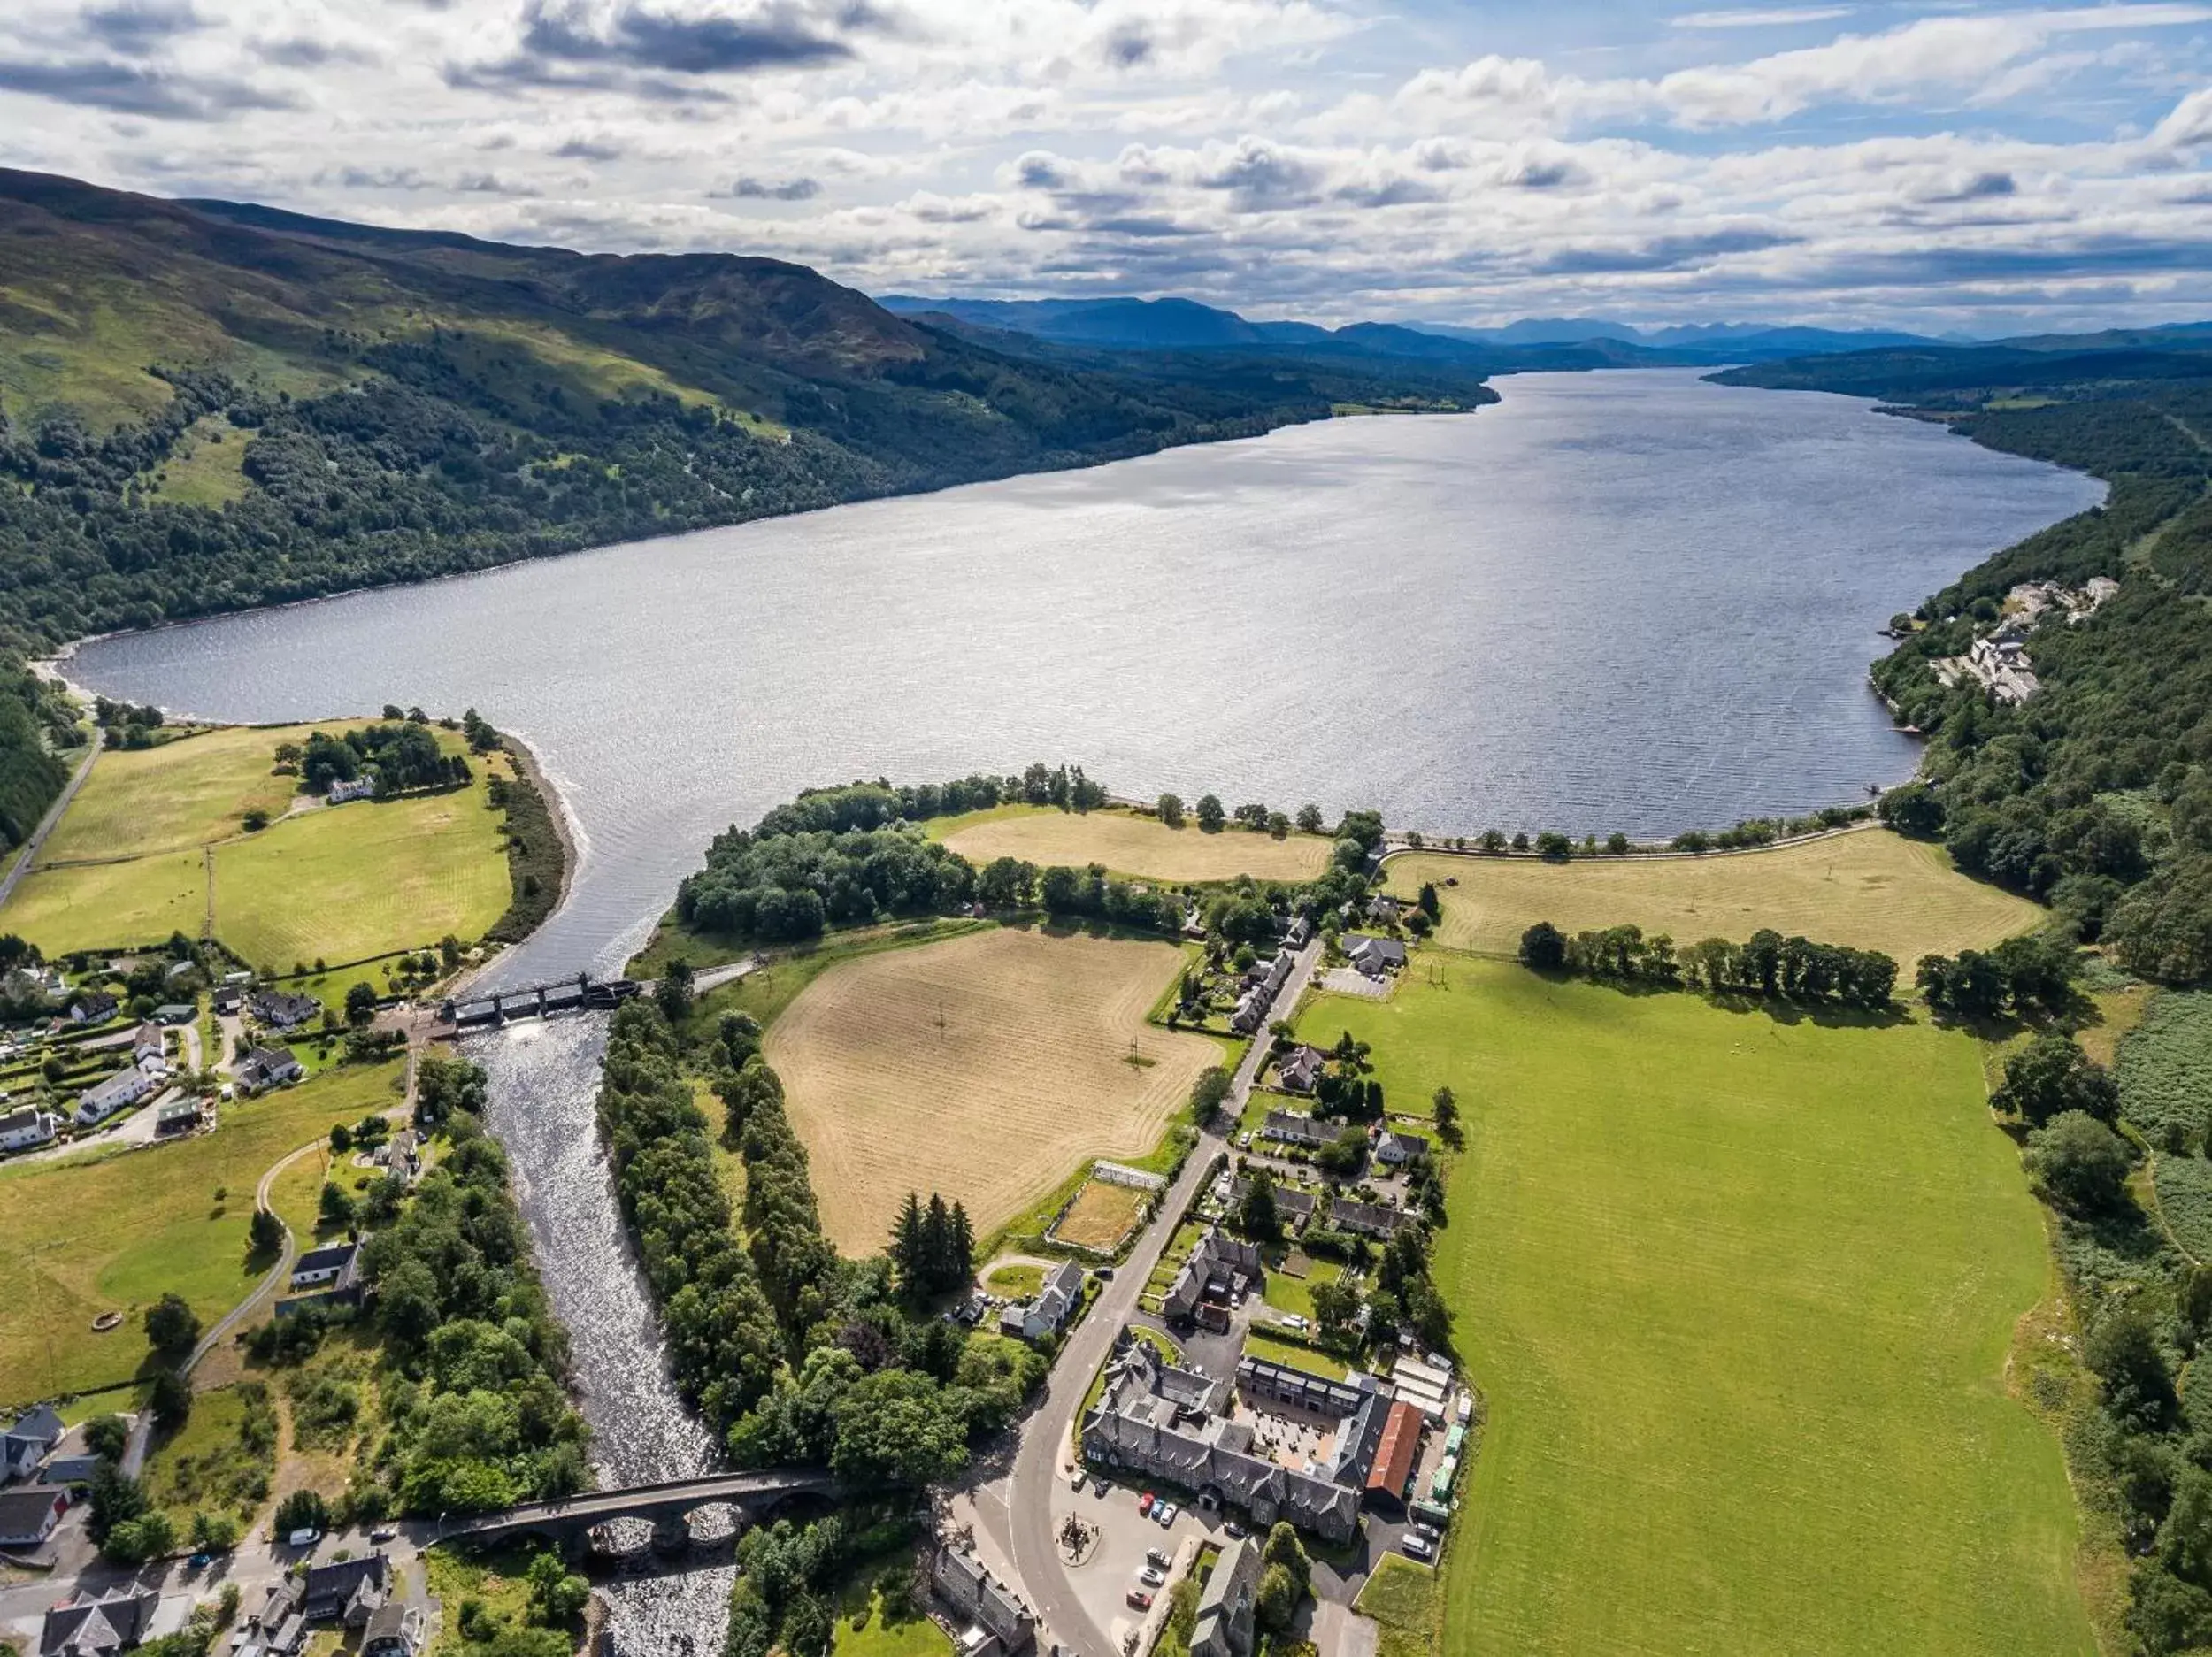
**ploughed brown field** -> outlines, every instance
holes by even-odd
[[[1181,951],[1166,944],[1002,928],[859,957],[826,969],[770,1025],[764,1053],[783,1080],[792,1118],[808,1148],[825,1228],[845,1253],[876,1249],[906,1192],[939,1193],[964,1203],[979,1233],[990,1231],[1094,1156],[1133,1157],[1152,1147],[1201,1070],[1219,1062],[1220,1047],[1205,1037],[1163,1031],[1146,1023],[1147,1011],[1184,962]]]

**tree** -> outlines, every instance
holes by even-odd
[[[2171,1423],[2178,1408],[2172,1377],[2167,1368],[2156,1329],[2140,1306],[2128,1305],[2107,1313],[2091,1330],[2084,1352],[2085,1360],[2102,1382],[2106,1408],[2117,1420],[2143,1431],[2161,1431]]]
[[[688,1012],[693,1000],[694,971],[687,958],[676,955],[668,962],[656,986],[656,1001],[663,1014],[672,1023],[680,1023]]]
[[[164,1511],[150,1509],[112,1527],[101,1545],[103,1555],[112,1563],[132,1569],[173,1552],[175,1546],[175,1525]]]
[[[1301,1596],[1289,1572],[1279,1565],[1263,1569],[1256,1594],[1254,1616],[1259,1628],[1272,1634],[1288,1630],[1295,1616]]]
[[[1358,1289],[1340,1277],[1325,1282],[1313,1283],[1310,1292],[1317,1332],[1325,1343],[1348,1342],[1355,1332],[1360,1301]]]
[[[319,1195],[319,1216],[323,1224],[340,1228],[349,1227],[355,1223],[356,1207],[352,1196],[334,1182],[325,1180]]]
[[[2059,1205],[2085,1215],[2110,1211],[2123,1206],[2132,1157],[2128,1144],[2102,1122],[2081,1110],[2069,1109],[2049,1119],[2048,1124],[2030,1133],[2027,1159],[2030,1170]]]
[[[213,1553],[227,1553],[235,1546],[241,1534],[240,1521],[231,1514],[198,1510],[194,1513],[189,1533],[191,1545],[195,1552]]]
[[[1440,1085],[1432,1095],[1432,1109],[1433,1119],[1441,1133],[1448,1139],[1457,1125],[1459,1112],[1455,1095],[1449,1085]]]
[[[359,981],[349,987],[344,1001],[344,1016],[349,1025],[357,1029],[365,1028],[373,1022],[376,1016],[378,998],[374,986],[366,981]]]
[[[894,1223],[887,1253],[902,1292],[912,1300],[920,1300],[928,1293],[929,1276],[924,1216],[918,1193],[910,1190]]]
[[[1349,1125],[1316,1153],[1315,1162],[1325,1172],[1340,1178],[1348,1178],[1356,1174],[1366,1161],[1368,1144],[1366,1132],[1356,1125]]]
[[[140,1516],[150,1505],[139,1482],[121,1472],[114,1461],[103,1460],[95,1470],[90,1487],[90,1507],[87,1526],[88,1536],[96,1544],[103,1544],[115,1527]]]
[[[272,1522],[274,1533],[280,1537],[305,1530],[324,1530],[331,1522],[330,1508],[326,1499],[318,1492],[305,1488],[289,1492],[277,1505]]]
[[[1278,1522],[1271,1529],[1263,1548],[1263,1562],[1267,1566],[1282,1568],[1289,1572],[1301,1597],[1307,1592],[1310,1582],[1310,1561],[1294,1527],[1286,1522]]]
[[[87,1446],[97,1457],[106,1461],[119,1462],[127,1446],[130,1430],[127,1421],[119,1415],[111,1413],[94,1417],[86,1423],[84,1431]]]
[[[1432,922],[1440,917],[1440,904],[1437,887],[1431,882],[1424,882],[1420,886],[1417,901],[1417,909]]]
[[[1191,1087],[1188,1101],[1194,1120],[1202,1126],[1210,1124],[1225,1101],[1231,1090],[1232,1078],[1227,1070],[1217,1065],[1199,1072]]]
[[[2055,1032],[2039,1036],[2026,1047],[2010,1055],[2006,1062],[2003,1084],[1993,1096],[1993,1104],[2020,1116],[2032,1125],[2041,1125],[2065,1112],[2078,1112],[2108,1122],[2118,1114],[2118,1084],[2108,1071],[2093,1062],[2067,1036]]]
[[[1322,831],[1325,820],[1318,805],[1309,803],[1301,807],[1295,816],[1295,824],[1299,832],[1309,834],[1319,834]]]
[[[565,1627],[580,1615],[591,1594],[590,1583],[583,1576],[567,1571],[558,1553],[549,1551],[534,1557],[526,1573],[532,1617],[536,1621],[552,1627]]]
[[[149,1405],[156,1424],[165,1432],[173,1432],[186,1424],[192,1411],[193,1395],[190,1385],[177,1369],[164,1368],[155,1371],[150,1388]]]
[[[1529,926],[1521,936],[1518,952],[1520,963],[1533,971],[1555,972],[1563,970],[1567,961],[1568,940],[1559,929],[1548,921],[1540,921]]]
[[[201,1321],[180,1295],[172,1292],[164,1293],[144,1314],[143,1324],[149,1342],[156,1354],[172,1364],[188,1354],[198,1340],[202,1331]]]
[[[1274,1243],[1281,1240],[1282,1230],[1277,1206],[1273,1176],[1263,1167],[1252,1171],[1238,1208],[1238,1229],[1246,1236],[1257,1243]]]
[[[966,1425],[961,1401],[926,1374],[888,1367],[859,1378],[837,1402],[833,1414],[837,1436],[830,1466],[841,1478],[861,1484],[880,1483],[918,1487],[934,1483],[958,1470],[967,1461]]]
[[[1172,793],[1164,793],[1157,797],[1156,814],[1163,825],[1171,829],[1179,829],[1184,825],[1185,818],[1184,805],[1179,796]]]
[[[274,1254],[281,1248],[286,1232],[282,1220],[271,1209],[257,1208],[249,1221],[249,1253],[252,1257]]]
[[[1197,825],[1202,831],[1209,833],[1220,832],[1225,825],[1226,815],[1221,801],[1216,794],[1207,794],[1200,798],[1195,806],[1194,812]]]

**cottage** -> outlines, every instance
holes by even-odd
[[[1257,1589],[1262,1572],[1261,1551],[1250,1538],[1233,1541],[1218,1558],[1200,1594],[1195,1620],[1189,1639],[1189,1657],[1250,1657],[1254,1644]]]
[[[38,1648],[42,1657],[104,1657],[138,1645],[155,1636],[162,1601],[153,1591],[118,1589],[94,1599],[65,1601],[46,1612]]]
[[[0,1548],[24,1550],[38,1548],[50,1536],[69,1506],[69,1492],[65,1486],[42,1484],[0,1491]]]
[[[1248,1035],[1257,1031],[1265,1020],[1270,1003],[1270,997],[1263,985],[1255,984],[1240,994],[1230,1021],[1232,1028],[1237,1033]]]
[[[60,1415],[49,1406],[40,1405],[25,1412],[0,1435],[0,1478],[12,1479],[28,1477],[65,1434]]]
[[[73,1119],[81,1126],[92,1126],[138,1102],[159,1090],[161,1081],[134,1065],[119,1072],[81,1094]]]
[[[1371,978],[1380,979],[1387,974],[1402,970],[1409,959],[1403,942],[1362,934],[1346,934],[1341,942],[1348,959],[1354,968]]]
[[[239,1065],[236,1074],[238,1085],[250,1093],[261,1092],[273,1086],[296,1082],[304,1077],[304,1068],[289,1049],[283,1047],[257,1047],[250,1051]]]
[[[1386,895],[1376,894],[1369,899],[1366,907],[1367,917],[1376,924],[1389,925],[1397,924],[1402,919],[1402,907],[1398,901]]]
[[[119,1008],[119,1002],[114,995],[101,992],[94,992],[80,997],[69,1009],[69,1016],[72,1022],[80,1025],[99,1024],[115,1016]]]
[[[57,1114],[26,1105],[0,1116],[0,1153],[26,1149],[50,1142],[56,1136],[61,1119]]]
[[[423,1619],[421,1612],[401,1602],[388,1602],[373,1611],[365,1627],[360,1649],[362,1657],[415,1657],[422,1645]]]
[[[972,1554],[948,1546],[941,1549],[933,1562],[932,1583],[935,1592],[953,1614],[953,1621],[969,1625],[958,1643],[961,1657],[1018,1657],[1034,1644],[1035,1619],[1010,1589],[994,1580]]]
[[[1286,1090],[1302,1093],[1311,1093],[1325,1067],[1326,1057],[1318,1048],[1302,1044],[1291,1048],[1278,1063],[1278,1083]]]
[[[1374,1158],[1385,1166],[1398,1167],[1421,1161],[1429,1152],[1429,1142],[1419,1136],[1386,1130],[1378,1135],[1373,1147]]]
[[[1333,1141],[1339,1131],[1333,1124],[1302,1114],[1286,1111],[1269,1111],[1259,1131],[1259,1138],[1315,1149]]]
[[[349,1241],[327,1245],[309,1251],[296,1261],[290,1279],[290,1286],[294,1291],[324,1285],[336,1285],[354,1268],[359,1250],[358,1242]]]
[[[309,1621],[336,1621],[351,1629],[364,1629],[375,1610],[385,1603],[392,1581],[388,1555],[376,1549],[361,1557],[310,1567],[303,1578],[303,1613]]]
[[[302,1606],[302,1589],[296,1578],[284,1577],[271,1585],[259,1607],[245,1617],[243,1629],[237,1638],[232,1657],[297,1657],[307,1643],[309,1631]]]
[[[1163,1316],[1171,1320],[1195,1321],[1206,1306],[1218,1307],[1261,1285],[1264,1277],[1264,1263],[1257,1246],[1210,1229],[1197,1242],[1179,1270],[1163,1300]]]
[[[365,775],[359,778],[334,779],[329,786],[326,801],[333,806],[355,800],[373,797],[377,792],[377,781],[373,775]]]
[[[1342,1198],[1333,1202],[1330,1223],[1337,1230],[1386,1240],[1412,1222],[1413,1216],[1402,1209]]]
[[[140,1024],[134,1035],[132,1047],[133,1061],[142,1068],[157,1066],[165,1069],[166,1053],[165,1033],[162,1026],[154,1021],[149,1020]]]
[[[1010,1305],[1002,1310],[1000,1333],[1033,1340],[1059,1331],[1083,1301],[1085,1273],[1082,1267],[1071,1260],[1061,1262],[1048,1274],[1037,1297],[1025,1305]]]
[[[274,989],[256,991],[246,1001],[247,1012],[257,1022],[280,1032],[288,1032],[319,1018],[324,1011],[321,1003],[313,997]]]
[[[1311,922],[1303,914],[1293,916],[1283,939],[1284,947],[1292,950],[1300,949],[1309,941],[1312,934]]]
[[[213,1011],[219,1016],[234,1016],[242,1007],[245,993],[243,986],[227,983],[211,993],[211,1004]]]
[[[1313,1218],[1317,1200],[1313,1193],[1298,1186],[1279,1184],[1274,1188],[1273,1196],[1278,1216],[1293,1230],[1300,1230]],[[1233,1208],[1240,1208],[1249,1185],[1248,1181],[1240,1178],[1233,1182],[1230,1188],[1230,1202]]]

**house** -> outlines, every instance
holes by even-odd
[[[1261,1550],[1252,1538],[1234,1540],[1221,1554],[1201,1592],[1188,1647],[1191,1657],[1250,1657],[1254,1644],[1257,1587],[1262,1573]]]
[[[1002,1311],[999,1332],[1033,1340],[1059,1331],[1083,1301],[1085,1273],[1081,1266],[1071,1261],[1063,1261],[1047,1275],[1038,1295],[1025,1305],[1010,1305]]]
[[[323,1011],[322,1004],[313,997],[274,989],[256,991],[247,999],[246,1009],[250,1016],[261,1024],[281,1032],[288,1032],[319,1018]]]
[[[1285,1111],[1269,1111],[1259,1131],[1259,1138],[1315,1149],[1332,1143],[1340,1130],[1333,1124],[1305,1115]]]
[[[242,1628],[234,1639],[232,1657],[297,1657],[307,1643],[309,1631],[301,1605],[302,1590],[296,1579],[286,1576],[270,1586],[260,1606],[245,1618]]]
[[[376,779],[371,774],[354,779],[333,779],[327,793],[327,804],[337,805],[355,800],[373,797],[377,791]]]
[[[10,1479],[27,1477],[42,1463],[51,1450],[65,1436],[65,1431],[58,1413],[47,1405],[40,1405],[25,1412],[0,1435],[0,1477]]]
[[[150,1020],[140,1024],[134,1035],[132,1047],[133,1062],[144,1068],[153,1065],[166,1069],[166,1048],[165,1030],[158,1023]]]
[[[1421,1137],[1393,1131],[1385,1131],[1378,1135],[1373,1147],[1373,1155],[1378,1162],[1387,1167],[1399,1167],[1420,1161],[1429,1153],[1429,1142]]]
[[[296,1261],[288,1285],[295,1291],[325,1285],[334,1285],[349,1274],[355,1266],[359,1250],[358,1242],[349,1241],[323,1246],[303,1254]]]
[[[1402,1503],[1417,1461],[1425,1420],[1423,1412],[1412,1404],[1400,1400],[1390,1406],[1379,1446],[1366,1479],[1365,1492],[1370,1499],[1390,1503]]]
[[[365,1629],[360,1650],[361,1657],[415,1657],[421,1648],[423,1635],[423,1617],[420,1611],[399,1602],[388,1602],[373,1611]]]
[[[173,1027],[189,1024],[197,1014],[194,1004],[184,1002],[161,1004],[154,1010],[153,1020],[161,1025]]]
[[[1171,1320],[1196,1321],[1203,1306],[1221,1306],[1263,1284],[1265,1267],[1258,1247],[1210,1228],[1196,1243],[1173,1278],[1163,1301],[1163,1316]]]
[[[1371,978],[1381,979],[1386,974],[1403,970],[1409,957],[1404,944],[1395,940],[1383,939],[1363,934],[1346,934],[1341,942],[1348,959],[1354,968]]]
[[[237,1083],[249,1093],[258,1093],[273,1086],[296,1082],[304,1077],[304,1068],[289,1049],[282,1047],[256,1047],[249,1052],[240,1063],[236,1074]]]
[[[933,1590],[952,1613],[952,1621],[968,1624],[957,1644],[961,1657],[1018,1657],[1034,1644],[1035,1619],[1008,1587],[995,1581],[972,1554],[949,1546],[939,1550],[932,1564]]]
[[[81,1126],[95,1125],[159,1090],[161,1081],[134,1065],[118,1072],[81,1094],[73,1119]]]
[[[161,1597],[149,1590],[116,1590],[96,1599],[65,1601],[46,1612],[39,1647],[42,1657],[96,1657],[136,1646],[153,1635]]]
[[[1395,899],[1381,894],[1376,894],[1369,899],[1366,907],[1367,917],[1375,924],[1384,925],[1395,924],[1402,919],[1402,905]]]
[[[48,1486],[89,1484],[97,1471],[103,1459],[93,1452],[87,1438],[85,1426],[81,1423],[64,1433],[38,1468],[38,1481]],[[125,1416],[127,1422],[135,1418]]]
[[[1232,1030],[1240,1034],[1250,1034],[1257,1031],[1264,1021],[1270,1004],[1270,996],[1263,985],[1255,984],[1240,995],[1230,1020]]]
[[[375,1158],[391,1172],[411,1180],[419,1173],[421,1165],[420,1143],[419,1136],[411,1130],[403,1130],[379,1149]]]
[[[1302,914],[1294,916],[1284,935],[1283,943],[1285,947],[1294,951],[1302,947],[1310,940],[1312,934],[1311,922]]]
[[[1273,1195],[1278,1216],[1292,1231],[1300,1230],[1313,1218],[1317,1200],[1313,1193],[1294,1185],[1279,1184],[1274,1187]],[[1240,1208],[1248,1186],[1248,1181],[1240,1178],[1232,1182],[1228,1199],[1233,1209]]]
[[[211,993],[211,1004],[213,1011],[219,1016],[233,1016],[239,1011],[243,1002],[245,991],[242,986],[227,983]]]
[[[78,1024],[96,1024],[114,1016],[120,1006],[116,996],[102,992],[94,992],[81,996],[71,1005],[68,1015],[72,1022]]]
[[[1301,1044],[1293,1047],[1279,1062],[1277,1074],[1279,1085],[1289,1091],[1310,1094],[1325,1067],[1326,1057],[1320,1050],[1309,1045]]]
[[[1334,1229],[1386,1240],[1411,1223],[1414,1216],[1402,1209],[1340,1197],[1332,1205],[1330,1223]]]
[[[57,1114],[26,1105],[0,1116],[0,1152],[11,1152],[28,1148],[50,1142],[58,1130],[61,1119]]]
[[[155,1133],[157,1138],[179,1137],[194,1132],[202,1124],[203,1109],[200,1100],[184,1096],[157,1107]]]
[[[364,1629],[376,1609],[384,1604],[392,1584],[388,1558],[381,1550],[373,1550],[362,1556],[310,1567],[304,1576],[302,1612],[309,1622],[335,1621],[353,1629]]]
[[[40,1484],[0,1491],[0,1549],[35,1550],[47,1540],[68,1508],[71,1495],[65,1486]]]

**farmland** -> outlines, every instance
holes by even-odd
[[[511,766],[504,755],[475,760],[476,779],[465,789],[329,808],[295,793],[296,778],[273,771],[274,747],[322,727],[228,728],[171,740],[150,749],[104,751],[35,867],[0,916],[0,923],[51,954],[210,933],[254,964],[282,970],[295,961],[350,961],[433,942],[447,933],[474,940],[497,921],[511,897],[498,811],[489,803],[488,779]],[[250,834],[242,823],[249,809],[266,815],[270,825]],[[459,751],[458,737],[439,733],[448,751]]]
[[[1310,1033],[1349,1029],[1374,1045],[1379,1075],[1396,1100],[1454,1086],[1468,1141],[1454,1169],[1434,1274],[1455,1316],[1455,1342],[1487,1399],[1491,1419],[1446,1564],[1444,1648],[1457,1653],[1924,1651],[2090,1653],[2095,1647],[2075,1584],[2076,1518],[2056,1439],[2003,1389],[2012,1327],[2045,1292],[2051,1271],[2041,1225],[2010,1145],[1989,1124],[1976,1045],[1922,1024],[1861,1027],[1724,1010],[1687,994],[1632,995],[1460,957],[1437,982],[1409,978],[1384,1003],[1325,996],[1302,1022]]]
[[[1115,873],[1178,883],[1222,882],[1247,874],[1262,879],[1300,880],[1319,874],[1327,863],[1332,843],[1325,838],[1294,833],[1282,840],[1238,827],[1209,833],[1191,825],[1171,830],[1152,817],[1116,808],[1076,814],[1046,807],[1006,806],[936,821],[928,825],[930,834],[979,865],[1006,855],[1042,866],[1102,864]]]
[[[937,1191],[964,1202],[979,1232],[989,1230],[1091,1155],[1130,1155],[1148,1149],[1219,1050],[1210,1039],[1150,1027],[1144,1015],[1183,957],[1172,946],[1002,927],[839,961],[816,977],[769,1026],[764,1051],[786,1085],[792,1120],[810,1150],[826,1232],[848,1253],[879,1247],[883,1227],[908,1190]]]
[[[282,1155],[329,1130],[395,1104],[402,1065],[342,1068],[265,1098],[225,1106],[219,1132],[155,1149],[12,1167],[0,1173],[0,1267],[11,1285],[10,1315],[0,1322],[0,1404],[112,1385],[131,1378],[146,1352],[137,1316],[165,1291],[180,1293],[207,1324],[247,1294],[270,1262],[246,1259],[246,1234],[257,1181]],[[110,1308],[128,1314],[125,1326],[105,1336],[91,1331],[93,1317]]]
[[[1548,919],[1568,932],[1629,923],[1686,943],[1717,935],[1740,941],[1759,927],[1889,954],[1909,973],[1920,955],[1991,944],[2040,924],[2044,912],[2026,901],[1956,874],[1941,848],[1871,828],[1761,851],[1700,856],[1578,859],[1555,863],[1535,859],[1417,854],[1394,857],[1386,864],[1390,892],[1410,899],[1425,882],[1436,884],[1442,908],[1438,940],[1455,948],[1510,955],[1528,924]]]

